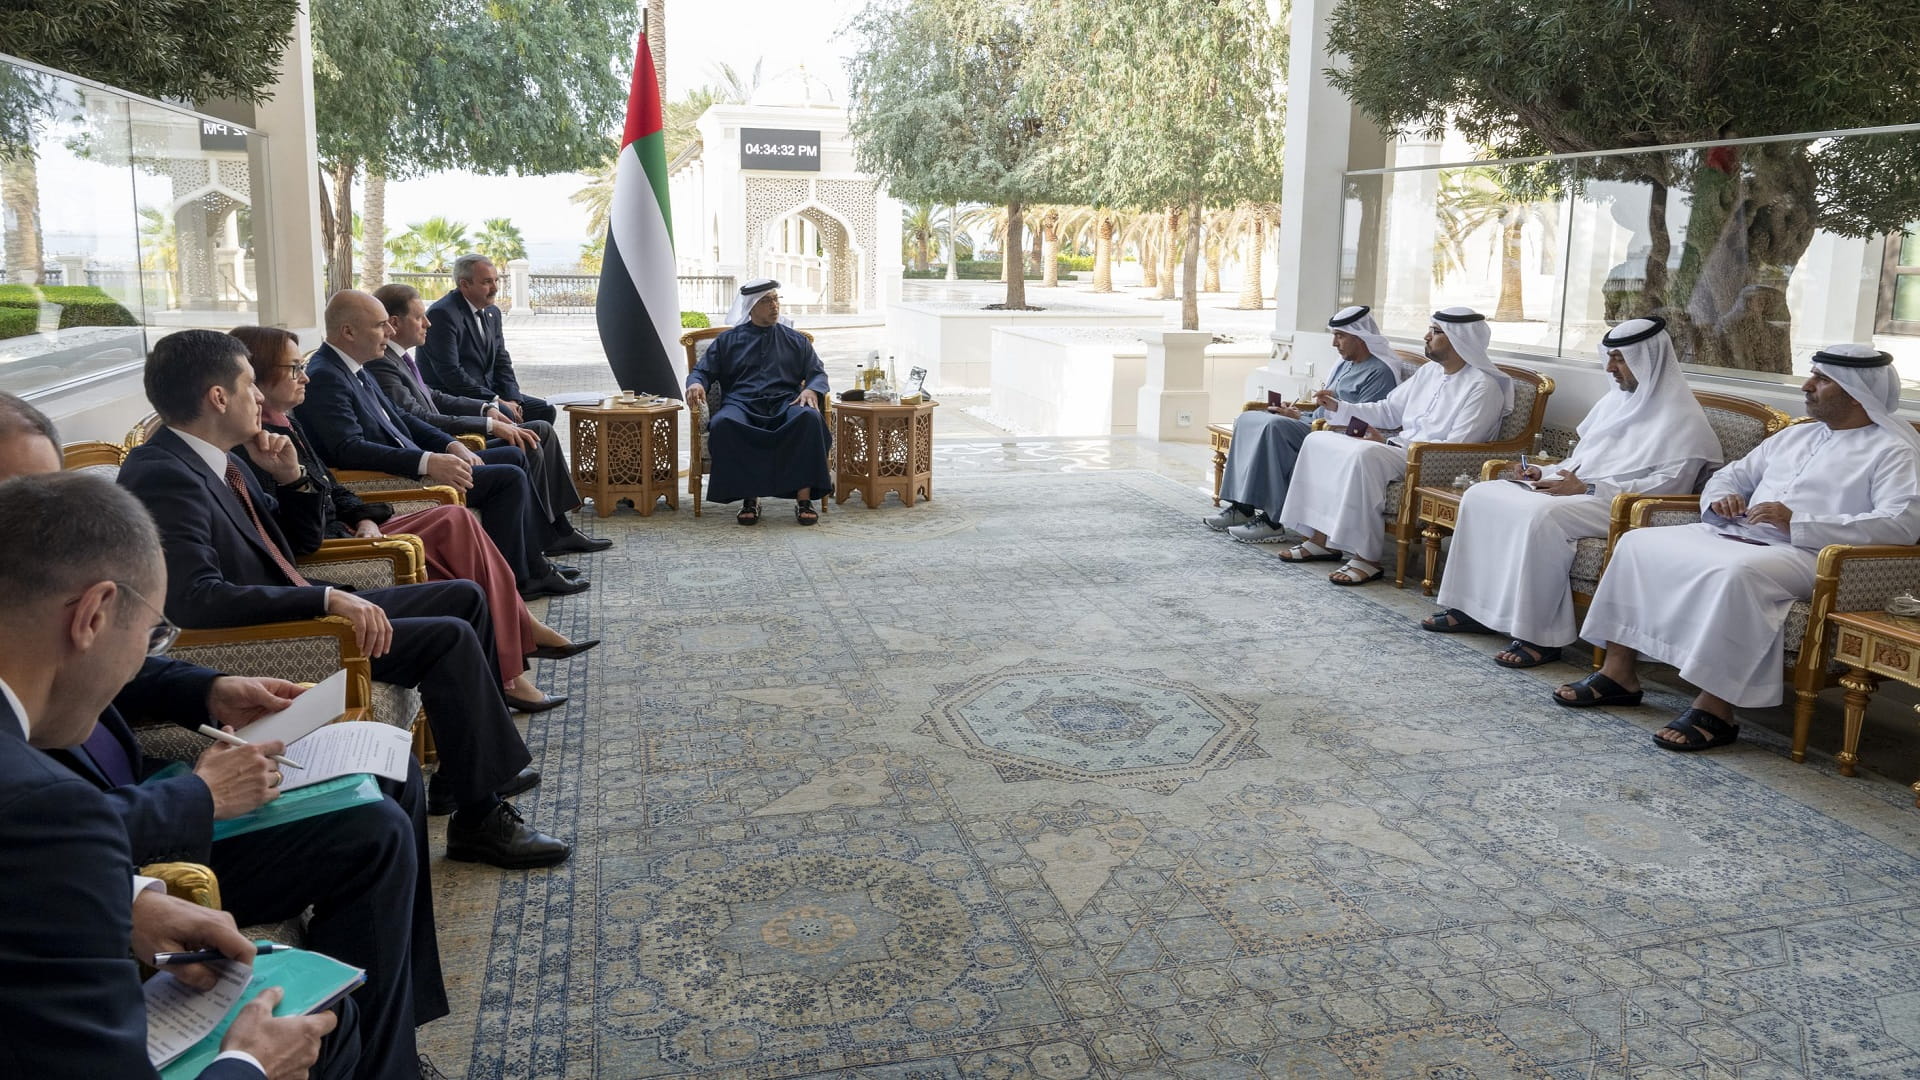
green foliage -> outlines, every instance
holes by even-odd
[[[394,269],[400,272],[429,273],[450,271],[454,259],[470,250],[471,244],[465,223],[453,221],[443,216],[435,216],[425,221],[411,224],[407,232],[388,240],[387,247]]]
[[[4,312],[26,310],[35,321],[41,302],[61,305],[59,325],[62,329],[87,326],[133,326],[139,323],[128,310],[110,295],[95,286],[38,286],[13,284],[0,286],[0,318],[7,318]]]
[[[1039,11],[1039,0],[874,0],[850,25],[860,45],[849,65],[849,128],[860,170],[883,177],[894,197],[921,202],[975,201],[996,204],[1065,199],[1066,180],[1054,169],[1059,133],[1042,110],[1043,85],[1056,65],[1035,48],[1034,21]]]
[[[1091,272],[1094,267],[1095,258],[1092,254],[1086,255],[1064,254],[1059,256],[1057,260],[1062,273],[1073,272]]]
[[[680,316],[682,329],[697,329],[710,327],[711,323],[707,315],[701,312],[693,311],[682,311]]]
[[[22,336],[36,331],[38,327],[37,311],[30,309],[0,305],[0,340]]]
[[[480,254],[484,255],[503,272],[508,262],[515,259],[525,259],[527,255],[524,239],[520,229],[507,217],[484,219],[480,233],[474,238],[474,248]]]
[[[581,245],[577,266],[581,273],[598,274],[602,271],[606,239],[603,232],[599,238]]]
[[[958,278],[965,280],[986,280],[997,281],[1001,279],[1003,263],[1000,259],[984,260],[960,259],[956,264]],[[902,278],[918,280],[936,280],[945,278],[945,266],[940,264],[923,271],[910,269],[903,271]],[[1065,273],[1075,269],[1090,269],[1091,257],[1086,258],[1089,267],[1072,267],[1065,256],[1059,260],[1061,273]],[[1028,280],[1042,280],[1042,275],[1036,270],[1028,270],[1023,276]]]
[[[227,97],[259,102],[274,80],[298,9],[298,0],[93,0],[84,4],[60,0],[12,0],[0,5],[0,52],[155,98],[199,100]]]

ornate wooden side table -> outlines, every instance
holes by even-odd
[[[1416,488],[1416,521],[1422,541],[1424,558],[1423,595],[1433,596],[1436,591],[1441,540],[1455,529],[1464,490],[1450,487],[1421,486]]]
[[[582,494],[593,499],[597,517],[610,517],[621,498],[629,498],[642,516],[652,516],[658,496],[666,496],[670,508],[677,509],[678,427],[681,402],[623,405],[611,398],[598,405],[568,405],[571,429],[571,466],[575,484]]]
[[[857,489],[868,508],[877,508],[887,492],[895,492],[906,506],[912,506],[917,499],[932,499],[932,412],[938,403],[930,401],[907,405],[836,401],[834,452],[835,501],[842,504]]]
[[[1883,678],[1892,678],[1912,686],[1920,686],[1920,621],[1875,611],[1838,612],[1827,616],[1835,637],[1835,659],[1849,668],[1839,681],[1845,689],[1845,721],[1842,752],[1835,757],[1842,775],[1854,776],[1858,760],[1858,745],[1870,697]],[[1920,781],[1910,785],[1916,796],[1915,805],[1920,807]]]

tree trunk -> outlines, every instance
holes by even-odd
[[[1671,254],[1671,239],[1667,224],[1667,185],[1656,179],[1650,179],[1648,219],[1650,246],[1643,272],[1643,283],[1638,303],[1627,307],[1619,314],[1623,320],[1653,313],[1667,304],[1668,266]],[[1682,360],[1691,354],[1683,353]]]
[[[1248,234],[1242,285],[1236,307],[1245,310],[1257,310],[1264,307],[1263,267],[1265,248],[1265,221],[1255,216]]]
[[[370,166],[367,173],[362,229],[361,287],[370,290],[375,289],[386,283],[384,200],[384,171]]]
[[[1524,218],[1516,207],[1502,227],[1502,256],[1501,289],[1494,316],[1495,321],[1508,322],[1524,321],[1524,310],[1522,266],[1522,235],[1524,227]]]
[[[1217,293],[1221,291],[1221,279],[1220,264],[1222,260],[1224,245],[1219,237],[1212,235],[1210,230],[1206,245],[1206,258],[1200,291]]]
[[[958,236],[957,213],[957,205],[949,203],[949,210],[947,228],[948,234],[946,276],[946,280],[953,281],[958,280],[957,263],[957,246]]]
[[[4,208],[7,221],[4,236],[6,281],[15,284],[40,284],[44,261],[36,160],[32,153],[24,151],[0,158],[0,207]]]
[[[1027,262],[1023,262],[1022,273],[1036,273],[1040,270],[1042,239],[1042,229],[1036,227],[1026,233],[1030,238],[1030,249],[1026,254],[1026,259],[1032,264],[1029,270]]]
[[[1042,285],[1049,288],[1058,287],[1058,276],[1059,231],[1057,221],[1057,212],[1050,211],[1044,219],[1040,230],[1042,239],[1041,249],[1042,269],[1041,267]]]
[[[349,158],[335,164],[333,172],[334,194],[333,206],[334,218],[332,254],[329,266],[328,295],[353,288],[352,219],[352,184],[356,169],[355,163]]]
[[[1201,204],[1196,200],[1187,208],[1186,235],[1182,279],[1182,329],[1191,331],[1199,329],[1197,280],[1200,249]]]
[[[1093,273],[1093,291],[1097,293],[1109,293],[1113,292],[1112,277],[1113,236],[1115,229],[1115,225],[1111,217],[1103,216],[1098,223],[1096,232]]]
[[[1159,260],[1157,250],[1150,239],[1143,237],[1138,243],[1136,252],[1142,268],[1142,288],[1157,289]]]
[[[318,194],[323,258],[328,264],[324,280],[331,282],[332,278],[331,263],[336,242],[335,231],[335,221],[330,190],[330,177],[323,163],[319,168],[319,177]]]
[[[1006,273],[1006,294],[1004,304],[1005,310],[1027,310],[1024,283],[1024,274],[1020,264],[1024,245],[1022,211],[1021,203],[1017,201],[1007,203],[1006,241],[1004,245],[1003,269]]]
[[[918,272],[928,271],[930,259],[928,239],[923,233],[914,238],[914,269]]]
[[[1166,213],[1164,240],[1159,254],[1161,259],[1158,277],[1158,288],[1155,295],[1156,299],[1173,299],[1175,295],[1175,269],[1179,255],[1179,244],[1177,239],[1181,234],[1180,212],[1170,208]]]
[[[666,0],[646,0],[646,29],[651,57],[655,70],[658,88],[659,100],[663,103],[669,100],[667,94],[666,17]]]

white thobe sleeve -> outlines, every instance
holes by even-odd
[[[1791,523],[1791,542],[1797,547],[1816,550],[1831,544],[1913,544],[1920,531],[1920,462],[1903,444],[1879,454],[1864,477],[1834,478],[1838,481],[1865,479],[1870,486],[1873,509],[1859,514],[1820,514],[1794,513]]]
[[[1499,384],[1490,377],[1472,381],[1460,399],[1442,403],[1451,406],[1432,428],[1419,433],[1418,442],[1458,442],[1473,443],[1487,441],[1497,434],[1504,411],[1504,394]]]
[[[1613,476],[1605,476],[1594,478],[1580,477],[1592,485],[1594,495],[1610,501],[1619,494],[1689,494],[1704,463],[1701,459],[1690,458],[1682,461]],[[1580,466],[1577,459],[1563,464],[1557,470],[1561,475],[1571,471],[1577,476]]]
[[[1732,520],[1714,513],[1710,508],[1713,503],[1729,495],[1748,497],[1756,490],[1765,472],[1767,460],[1777,451],[1776,436],[1762,441],[1747,454],[1717,470],[1704,487],[1700,496],[1700,511],[1704,522],[1717,525],[1734,524]]]
[[[1376,401],[1363,403],[1337,402],[1336,406],[1325,411],[1329,426],[1343,425],[1357,417],[1372,427],[1391,430],[1401,427],[1406,407],[1415,383],[1422,381],[1416,378],[1398,384],[1386,397]]]

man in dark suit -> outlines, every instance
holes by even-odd
[[[229,335],[189,329],[162,338],[147,360],[146,394],[166,426],[128,455],[118,480],[146,503],[160,527],[168,570],[167,614],[184,627],[224,627],[337,615],[350,621],[376,680],[420,689],[441,757],[434,787],[444,786],[458,806],[448,827],[448,858],[516,868],[553,865],[567,858],[569,846],[528,826],[505,798],[539,783],[500,689],[485,593],[470,581],[442,581],[355,593],[308,581],[293,564],[289,528],[307,550],[317,546],[325,512],[288,439],[261,430],[260,406],[244,344]],[[277,482],[273,494],[264,490],[228,446],[238,446]]]
[[[381,781],[389,800],[215,841],[212,823],[245,815],[277,797],[281,776],[271,757],[283,748],[275,741],[241,749],[214,742],[184,775],[154,779],[165,763],[146,758],[128,721],[169,722],[194,730],[204,723],[242,732],[252,722],[285,708],[302,688],[284,680],[234,677],[191,664],[152,655],[105,710],[83,743],[46,751],[106,794],[125,827],[134,865],[178,860],[208,864],[221,882],[224,907],[241,926],[280,922],[314,909],[306,930],[306,946],[366,970],[367,982],[353,994],[360,1007],[360,1077],[405,1080],[418,1077],[414,1028],[447,1014],[428,873],[424,785],[412,760],[406,782]],[[0,480],[59,472],[57,433],[43,414],[18,398],[0,391]]]
[[[444,392],[495,401],[516,420],[555,421],[558,412],[552,405],[521,390],[504,339],[500,311],[494,303],[499,284],[498,273],[491,261],[475,253],[458,257],[454,263],[455,289],[434,303],[428,313],[433,324],[419,358],[428,384]]]
[[[124,827],[103,794],[40,751],[83,743],[113,694],[172,632],[144,595],[165,592],[166,575],[154,526],[137,501],[98,476],[55,473],[0,482],[0,592],[9,598],[0,620],[0,908],[8,913],[0,923],[0,1013],[7,1037],[0,1039],[0,1076],[158,1077],[146,1053],[147,1020],[134,955],[210,947],[239,962],[250,963],[255,952],[228,914],[167,897],[136,876]],[[222,1055],[199,1074],[203,1080],[289,1080],[310,1075],[347,1078],[359,1053],[352,1009],[276,1019],[270,1014],[281,993],[271,988],[242,1011],[221,1041]],[[169,969],[190,986],[210,988],[214,973],[202,964]]]
[[[346,289],[330,299],[325,312],[327,342],[308,360],[306,401],[294,410],[329,468],[374,470],[455,486],[467,492],[467,500],[512,570],[524,598],[567,595],[585,590],[591,583],[562,574],[542,553],[558,539],[549,523],[542,520],[527,474],[527,459],[519,449],[508,447],[486,451],[497,459],[487,462],[434,426],[394,407],[364,366],[383,353],[388,319],[382,305],[367,293]]]
[[[401,410],[450,435],[479,434],[489,439],[489,449],[482,460],[495,460],[488,455],[510,446],[524,453],[530,480],[543,517],[549,521],[558,538],[545,549],[548,555],[599,551],[611,547],[611,540],[591,538],[576,531],[566,514],[583,504],[552,424],[537,419],[516,424],[491,400],[455,395],[431,388],[425,382],[414,353],[423,344],[431,326],[420,293],[406,284],[388,283],[373,293],[388,314],[388,335],[383,354],[365,365],[387,397]]]

